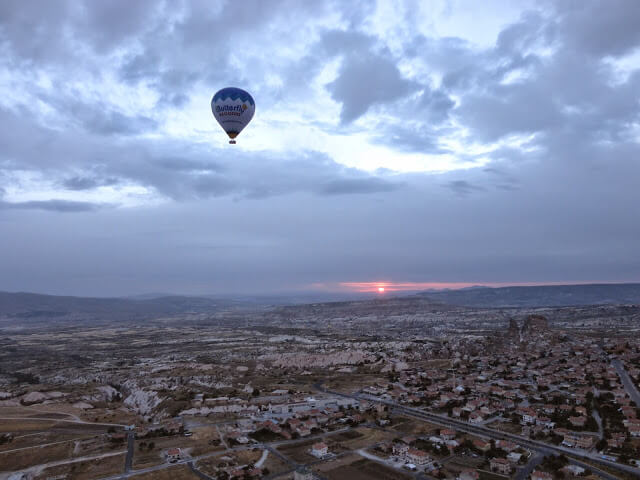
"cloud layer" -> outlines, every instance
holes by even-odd
[[[390,14],[387,2],[348,7],[342,2],[130,2],[7,2],[0,4],[0,122],[7,127],[0,130],[0,289],[92,294],[121,294],[160,290],[191,293],[299,289],[311,284],[372,281],[449,282],[640,281],[640,227],[635,210],[640,198],[640,9],[634,0],[533,3],[514,13],[499,2],[422,5],[418,2],[397,2]],[[228,146],[207,109],[214,90],[229,84],[249,89],[257,101],[257,115],[234,148]],[[477,23],[464,21],[470,10]]]

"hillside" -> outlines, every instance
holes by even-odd
[[[101,298],[45,295],[30,293],[21,293],[0,292],[0,317],[20,319],[51,318],[72,316],[82,316],[117,319],[136,319],[192,312],[212,312],[229,305],[223,302],[206,298],[179,296],[171,296],[149,299]]]
[[[603,284],[536,286],[491,288],[487,287],[476,287],[467,289],[423,292],[418,295],[431,300],[451,305],[491,308],[504,307],[578,306],[576,305],[640,304],[640,284]]]

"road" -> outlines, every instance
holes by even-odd
[[[219,425],[217,424],[216,423],[215,428],[219,437],[220,441],[224,447],[228,449],[229,447],[229,445],[227,444],[225,439],[219,428]]]
[[[598,454],[558,446],[530,439],[522,436],[496,430],[483,426],[470,424],[460,420],[414,408],[408,407],[392,402],[382,400],[376,397],[361,395],[355,395],[332,391],[323,388],[321,383],[317,383],[313,386],[322,392],[353,399],[371,401],[389,406],[399,413],[421,420],[473,434],[495,439],[509,440],[546,455],[561,454],[584,458],[592,462],[614,468],[640,477],[640,469],[610,461],[600,458]]]
[[[135,432],[131,431],[127,431],[127,454],[125,460],[125,474],[131,471],[134,452],[135,442]]]
[[[266,460],[268,456],[270,450],[264,449],[261,458],[255,463],[255,467],[260,468],[261,468],[263,464]]]
[[[539,452],[533,454],[527,463],[523,468],[519,470],[514,480],[526,480],[529,476],[542,461],[544,459],[544,455]]]
[[[630,397],[636,404],[637,407],[640,408],[640,393],[629,376],[627,372],[622,364],[619,359],[614,359],[611,363],[615,369],[619,376],[622,382],[627,393]]]

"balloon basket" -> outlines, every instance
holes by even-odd
[[[235,140],[231,140],[230,139],[229,144],[231,144],[235,145],[236,143],[236,141]]]

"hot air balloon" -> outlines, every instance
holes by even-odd
[[[255,111],[255,104],[254,100],[250,94],[244,90],[233,87],[228,87],[220,90],[214,95],[211,101],[211,108],[214,116],[220,125],[230,138],[229,144],[236,144],[235,139],[244,128],[251,120]]]

